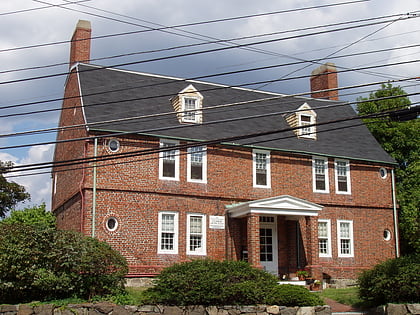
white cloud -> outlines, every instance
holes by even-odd
[[[15,182],[25,187],[26,191],[32,196],[30,202],[26,202],[20,206],[26,206],[29,204],[38,205],[42,203],[46,203],[47,209],[50,209],[51,199],[51,182],[50,173],[36,175],[12,177],[7,180]],[[52,160],[52,156],[54,148],[54,145],[43,145],[31,147],[27,152],[27,155],[22,158],[17,157],[7,153],[0,153],[0,161],[12,161],[16,166],[47,162]],[[49,171],[49,169],[43,169],[34,172],[42,172],[44,173]],[[19,172],[17,173],[11,173],[11,175],[23,175]]]

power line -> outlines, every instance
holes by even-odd
[[[160,27],[154,28],[138,24],[133,24],[136,26],[142,27],[147,29],[103,35],[92,37],[93,40],[98,39],[128,35],[143,33],[153,31],[161,31],[169,29],[174,29],[215,23],[245,19],[279,14],[305,10],[314,9],[325,7],[342,5],[347,4],[370,1],[371,0],[358,0],[356,1],[351,1],[343,3],[339,3],[324,5],[300,8],[296,9],[284,10],[254,14],[233,17],[218,19],[188,23],[181,24],[170,26],[161,25],[144,20],[127,16],[124,17],[152,24],[158,25]],[[71,40],[66,40],[64,41],[59,41],[26,46],[3,49],[0,50],[0,52],[6,52],[50,46],[55,45],[68,44]],[[61,7],[71,4],[79,4],[75,2],[57,5],[58,4],[50,4],[46,2],[36,1],[40,3],[47,4],[47,6],[42,8]],[[91,1],[89,0],[83,0],[78,2]],[[101,11],[101,9],[95,8],[93,9]],[[118,21],[128,24],[128,22]],[[102,16],[98,17],[107,18]],[[81,12],[88,14],[87,12]]]
[[[6,134],[0,134],[0,138],[12,137],[21,136],[28,136],[42,134],[51,133],[59,131],[70,130],[74,130],[87,128],[102,124],[108,123],[133,121],[138,119],[147,118],[147,116],[137,116],[133,117],[117,119],[113,119],[91,123],[72,125],[57,127],[23,131]],[[361,93],[359,92],[352,92],[350,93],[340,94],[341,97],[353,95]],[[365,90],[364,93],[375,92],[378,89],[371,89],[369,90]],[[410,87],[418,84],[413,84],[402,87]],[[210,108],[207,107],[206,107],[201,109],[204,111]],[[167,114],[174,114],[174,112],[171,112]],[[407,97],[411,95],[402,95]],[[304,94],[308,94],[306,91]],[[214,109],[214,107],[209,107]]]
[[[251,68],[219,73],[212,74],[203,76],[198,76],[184,79],[185,81],[202,79],[212,77],[236,74],[253,71],[265,70],[273,68],[280,67],[295,65],[301,64],[306,62],[317,63],[324,58],[318,58],[307,61],[301,61],[285,63],[271,65],[267,66]],[[399,47],[389,48],[370,51],[366,52],[362,52],[354,53],[332,57],[331,59],[337,59],[350,57],[384,52],[412,48],[420,46],[420,44],[416,44]],[[0,110],[4,109],[8,109],[26,106],[38,105],[39,104],[52,102],[61,101],[68,99],[78,98],[78,96],[74,97],[63,97],[52,99],[43,100],[18,104],[9,105],[0,107]],[[89,93],[83,96],[91,96],[99,94],[111,93],[120,91],[124,91],[136,88],[140,88],[142,86],[137,86],[135,87],[127,87],[120,89],[114,89],[103,92],[95,93]],[[363,70],[355,70],[361,72]]]
[[[30,171],[53,167],[58,168],[94,162],[96,163],[106,161],[154,154],[176,150],[182,150],[191,147],[215,145],[238,145],[233,142],[236,141],[286,132],[308,127],[317,126],[321,126],[356,120],[371,118],[379,118],[390,117],[391,114],[395,115],[405,110],[399,110],[387,111],[383,112],[358,116],[358,115],[305,126],[291,127],[254,133],[243,135],[216,139],[203,141],[191,141],[188,143],[175,145],[167,147],[162,147],[121,153],[117,153],[110,155],[95,156],[61,161],[56,161],[23,165],[13,167],[13,169],[8,171],[8,173],[15,172],[21,172]],[[349,126],[343,126],[316,132],[324,132],[349,128],[361,125],[364,123],[360,123]],[[89,140],[92,140],[99,137],[90,137]],[[238,144],[242,146],[246,146],[250,144]],[[69,171],[67,168],[62,171]],[[131,163],[135,161],[127,161]],[[98,167],[102,165],[95,165]],[[54,170],[55,172],[60,170]]]
[[[171,59],[184,57],[202,54],[218,52],[228,50],[235,48],[239,48],[265,44],[270,43],[281,41],[317,35],[333,32],[341,31],[370,26],[379,24],[388,23],[393,20],[388,20],[384,21],[376,22],[366,24],[353,26],[349,27],[344,27],[331,30],[321,31],[304,34],[296,35],[280,38],[263,40],[249,43],[239,44],[234,46],[222,47],[217,48],[198,51],[179,54],[168,56],[148,59],[144,60],[128,62],[107,66],[108,68],[112,68],[125,66],[144,63],[153,62]],[[68,74],[68,72],[58,73],[32,77],[0,82],[0,85],[23,82],[42,79],[50,78],[59,76],[63,76]],[[407,14],[406,16],[400,19],[406,20],[412,18],[416,18],[420,16],[415,14]]]
[[[109,102],[105,102],[93,104],[88,104],[89,107],[105,105],[118,103],[130,101],[136,101],[140,100],[158,98],[167,96],[170,97],[174,95],[170,94],[167,94],[165,95],[161,95],[151,96],[139,98],[125,99],[117,101]],[[282,82],[280,81],[290,80],[301,79],[310,77],[310,75],[304,75],[295,77],[266,80],[257,82],[246,83],[234,86],[235,87],[244,87],[263,83]],[[19,116],[30,115],[44,113],[62,110],[61,106],[60,108],[53,108],[33,111],[1,115],[0,114],[0,118],[14,117]],[[417,60],[404,61],[396,63],[391,64],[379,65],[364,67],[355,69],[345,69],[339,72],[342,73],[353,71],[360,70],[372,69],[380,67],[387,67],[405,64],[414,63],[420,62],[418,58]],[[206,91],[211,90],[227,88],[232,86],[225,86],[203,90],[202,91]],[[94,69],[107,69],[103,67],[96,68],[80,71],[81,72],[91,71]],[[64,108],[66,110],[74,109],[79,106],[72,106]],[[206,76],[197,77],[200,78],[205,78],[217,75],[206,75]],[[148,85],[142,86],[136,88],[143,88],[148,87]],[[187,81],[192,81],[198,79],[194,78]],[[240,71],[235,71],[232,73],[240,73]],[[149,86],[155,86],[160,84],[154,84]],[[164,84],[169,84],[167,83],[161,83]]]
[[[55,6],[51,4],[48,4],[48,5],[40,7],[25,9],[12,11],[0,13],[0,16],[12,15],[16,14],[29,12],[39,10],[50,8]],[[66,4],[62,4],[65,5],[78,4],[84,2],[88,2],[92,0],[80,0],[78,1],[73,1],[75,2],[70,1],[66,1],[69,2]],[[0,52],[2,51],[1,49]]]
[[[327,24],[283,31],[259,34],[257,35],[245,36],[227,39],[221,39],[197,43],[169,47],[144,51],[121,54],[97,58],[92,58],[90,62],[131,56],[136,55],[169,51],[184,48],[189,48],[211,44],[218,44],[224,42],[229,42],[247,39],[269,36],[277,35],[296,32],[329,27],[375,20],[392,17],[401,16],[401,14],[394,14],[385,16],[355,20],[343,22]],[[45,68],[68,65],[68,62],[61,62],[63,63],[58,63],[40,66],[35,66],[23,68],[0,71],[0,73],[8,73],[20,71],[36,70]],[[129,32],[93,37],[91,39],[105,38],[103,37],[119,36],[141,32],[143,31],[132,31],[134,32]],[[273,52],[265,51],[266,54],[277,56],[284,56],[290,58],[304,61],[304,59],[299,59],[295,57]],[[69,41],[55,42],[54,44],[71,42]],[[34,46],[25,46],[21,49],[32,48]],[[40,47],[45,46],[50,44],[40,44]],[[175,26],[171,26],[167,28],[177,27]],[[8,49],[3,51],[9,51]]]
[[[99,138],[106,138],[122,136],[132,134],[145,134],[159,131],[176,129],[185,128],[184,124],[175,126],[161,127],[152,129],[123,132],[118,132],[108,133],[107,135],[99,136]],[[203,122],[198,126],[230,122],[234,121],[259,118],[276,115],[286,114],[292,112],[296,112],[295,110],[293,111],[286,111],[274,112],[256,115],[213,121]],[[91,137],[84,137],[82,138],[78,138],[63,140],[52,141],[40,143],[25,144],[2,147],[0,149],[12,149],[35,146],[64,143],[91,139]],[[253,100],[219,105],[214,106],[210,109],[242,105],[267,101],[276,100],[282,98],[287,98],[297,96],[295,95],[282,95],[266,98]],[[168,112],[164,113],[151,115],[145,115],[140,117],[136,117],[136,119],[145,118],[153,118],[176,114],[173,112]],[[317,110],[328,109],[326,108],[348,105],[348,102],[343,102],[341,103],[328,105],[317,108]],[[381,98],[376,100],[395,99],[393,98],[407,97],[411,95],[418,95],[419,93],[415,93],[411,94],[408,94]],[[354,104],[366,102],[367,101],[356,101]],[[334,90],[335,89],[331,89],[327,91]]]
[[[399,20],[394,20],[381,27],[380,28],[362,37],[357,40],[352,42],[341,48],[329,54],[322,59],[325,59],[330,58],[339,52],[344,50],[350,47],[376,33],[384,29],[389,26],[398,21]],[[305,69],[309,67],[311,65],[309,64],[306,65],[287,74],[282,76],[281,78],[284,78],[295,73]],[[265,86],[269,84],[266,84],[262,86]]]

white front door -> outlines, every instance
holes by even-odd
[[[266,216],[260,216],[260,262],[264,269],[264,270],[278,276],[278,257],[277,234],[277,230],[276,217]]]

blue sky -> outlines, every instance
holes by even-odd
[[[2,0],[0,8],[0,27],[2,31],[0,41],[0,134],[5,135],[18,132],[57,127],[59,111],[37,114],[15,115],[24,112],[46,109],[56,109],[62,105],[59,101],[5,109],[1,107],[63,97],[65,76],[34,80],[25,80],[31,77],[67,72],[67,65],[21,71],[17,70],[67,62],[69,57],[69,43],[42,46],[37,48],[15,49],[28,46],[69,40],[79,19],[89,20],[92,24],[92,36],[97,36],[142,30],[152,27],[173,26],[189,23],[331,4],[342,4],[322,8],[274,14],[181,28],[168,29],[171,33],[155,31],[92,40],[91,58],[101,58],[121,54],[161,49],[182,45],[196,44],[213,39],[229,39],[274,32],[289,32],[273,36],[237,41],[238,44],[293,35],[302,35],[324,29],[318,26],[349,21],[362,20],[361,24],[368,23],[366,19],[413,12],[419,14],[420,4],[419,0],[371,0],[345,4],[351,0],[284,0],[280,1],[264,0],[260,1],[240,0],[223,1],[159,0],[119,0],[117,7],[114,0],[92,0],[71,4],[64,0]],[[253,47],[259,50],[231,49],[220,52],[132,65],[123,69],[187,78],[222,72],[231,71],[319,58],[324,62],[332,61],[342,69],[407,62],[398,66],[381,67],[368,71],[351,71],[339,74],[339,86],[346,86],[419,76],[419,46],[402,49],[395,48],[419,44],[420,18],[398,19],[378,19],[374,21],[390,21],[385,23],[335,32],[278,41]],[[54,148],[53,144],[40,146],[34,144],[55,141],[55,133],[45,133],[30,137],[0,137],[0,160],[11,160],[17,165],[51,161]],[[299,65],[248,72],[237,75],[213,77],[205,80],[224,84],[235,85],[259,81],[308,75],[317,65],[309,63]],[[10,179],[24,185],[33,197],[31,203],[38,204],[45,201],[50,206],[51,176],[47,174],[15,177]],[[141,54],[92,62],[103,65],[111,65],[180,53],[222,47],[216,43],[201,46],[157,53]],[[309,78],[296,80],[284,80],[273,84],[249,86],[279,93],[301,93],[309,91]],[[353,101],[360,96],[366,96],[379,86],[348,90],[351,95],[341,95],[341,99]],[[419,81],[412,80],[399,83],[408,93],[419,93]],[[382,53],[360,55],[332,60],[333,56],[371,51],[385,49]],[[28,144],[29,146],[17,149],[3,149],[18,144]],[[411,97],[412,102],[420,101],[419,95]],[[296,30],[315,26],[319,27],[308,30]],[[26,81],[12,83],[6,82],[21,79]],[[339,27],[326,28],[332,30]]]

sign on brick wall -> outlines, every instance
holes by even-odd
[[[225,217],[223,216],[210,216],[209,219],[209,228],[212,229],[225,229]]]

